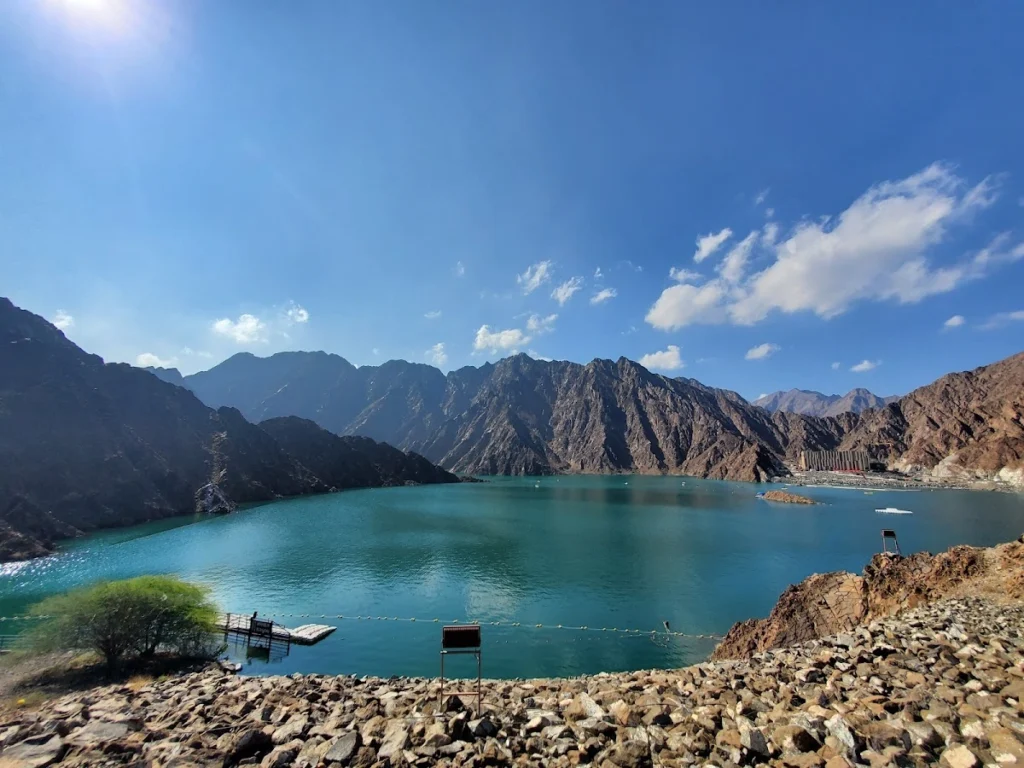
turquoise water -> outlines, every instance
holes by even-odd
[[[880,529],[895,528],[904,551],[941,550],[955,544],[990,545],[1017,537],[1024,531],[1024,498],[1018,495],[957,491],[864,492],[838,489],[794,489],[825,503],[814,507],[774,504],[753,498],[760,486],[669,477],[577,476],[540,479],[498,477],[486,483],[366,490],[283,501],[185,525],[182,520],[103,533],[71,543],[63,555],[4,567],[0,573],[0,616],[14,616],[42,597],[92,580],[169,572],[209,584],[223,609],[241,613],[311,614],[311,618],[279,618],[289,627],[311,622],[337,624],[338,632],[314,647],[293,647],[287,657],[271,664],[251,663],[249,673],[315,672],[390,675],[437,675],[440,627],[429,619],[495,622],[484,626],[484,674],[493,677],[549,676],[684,665],[706,658],[716,641],[559,630],[551,625],[659,629],[667,619],[673,629],[689,633],[724,633],[734,621],[767,614],[784,587],[814,572],[844,569],[858,571],[880,547]],[[320,615],[418,617],[418,622],[321,620]],[[873,511],[885,505],[912,509],[914,516],[884,516]],[[452,673],[468,675],[474,667],[465,659],[452,661]]]

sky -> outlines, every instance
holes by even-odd
[[[882,395],[904,393],[949,372],[986,364],[1024,349],[1024,3],[825,3],[673,2],[363,2],[247,0],[5,0],[0,32],[0,294],[52,321],[82,347],[109,360],[203,370],[236,353],[323,349],[363,366],[401,358],[454,370],[516,353],[581,362],[625,356],[667,375],[689,377],[751,397],[791,386],[834,394],[860,385]]]

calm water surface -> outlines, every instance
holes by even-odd
[[[336,624],[339,631],[315,647],[293,647],[288,657],[270,664],[251,662],[248,673],[320,672],[389,675],[437,675],[439,627],[429,620],[502,622],[484,629],[484,673],[492,677],[552,676],[690,664],[707,656],[715,640],[685,639],[654,643],[650,637],[558,630],[550,625],[656,629],[667,619],[673,629],[690,633],[723,633],[737,620],[767,614],[782,589],[814,572],[860,568],[880,546],[880,528],[896,528],[904,552],[944,549],[955,544],[990,545],[1015,538],[1024,530],[1024,496],[981,492],[933,491],[865,493],[840,489],[794,489],[825,503],[814,507],[766,503],[753,497],[763,486],[665,477],[575,476],[537,479],[495,478],[488,483],[364,490],[279,502],[182,526],[182,520],[104,533],[71,543],[63,555],[4,567],[0,576],[0,616],[14,616],[44,596],[92,581],[153,573],[173,573],[209,584],[223,609],[240,613],[309,614],[310,619],[280,618],[288,626],[311,622]],[[418,617],[418,622],[320,620],[320,615]],[[888,505],[912,510],[913,516],[882,516],[873,510]],[[452,662],[452,672],[470,674],[474,667],[466,660]]]

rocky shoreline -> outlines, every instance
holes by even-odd
[[[780,503],[784,503],[808,505],[815,505],[819,503],[812,499],[785,491],[781,490],[771,490],[764,493],[762,497],[765,500]]]
[[[606,674],[561,680],[485,681],[482,712],[470,711],[475,699],[447,698],[439,704],[437,680],[306,675],[259,678],[238,677],[217,667],[142,685],[111,686],[65,696],[33,710],[9,710],[0,725],[0,766],[142,765],[181,768],[188,766],[473,766],[523,765],[684,766],[712,764],[724,767],[758,764],[803,768],[942,764],[950,768],[1024,764],[1024,607],[968,597],[941,601],[840,634],[735,662],[709,662],[680,670]]]

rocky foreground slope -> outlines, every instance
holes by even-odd
[[[951,768],[1024,765],[1024,609],[964,597],[936,603],[829,638],[757,655],[743,662],[707,663],[680,670],[597,675],[578,679],[485,682],[483,712],[467,712],[456,698],[438,706],[439,685],[435,680],[305,676],[249,678],[231,676],[215,669],[138,686],[100,688],[46,703],[39,710],[6,712],[0,725],[0,766],[148,765],[169,767],[254,765],[269,766],[573,766],[585,763],[608,767],[716,765],[726,767],[763,764],[793,768],[832,768],[941,765]]]
[[[945,597],[965,595],[987,595],[997,599],[1024,600],[1024,542],[1023,538],[990,548],[958,546],[936,555],[923,552],[904,557],[880,554],[874,556],[861,575],[845,572],[816,574],[786,589],[767,618],[743,621],[733,626],[713,654],[714,659],[746,658],[754,653],[851,630],[866,622]]]

